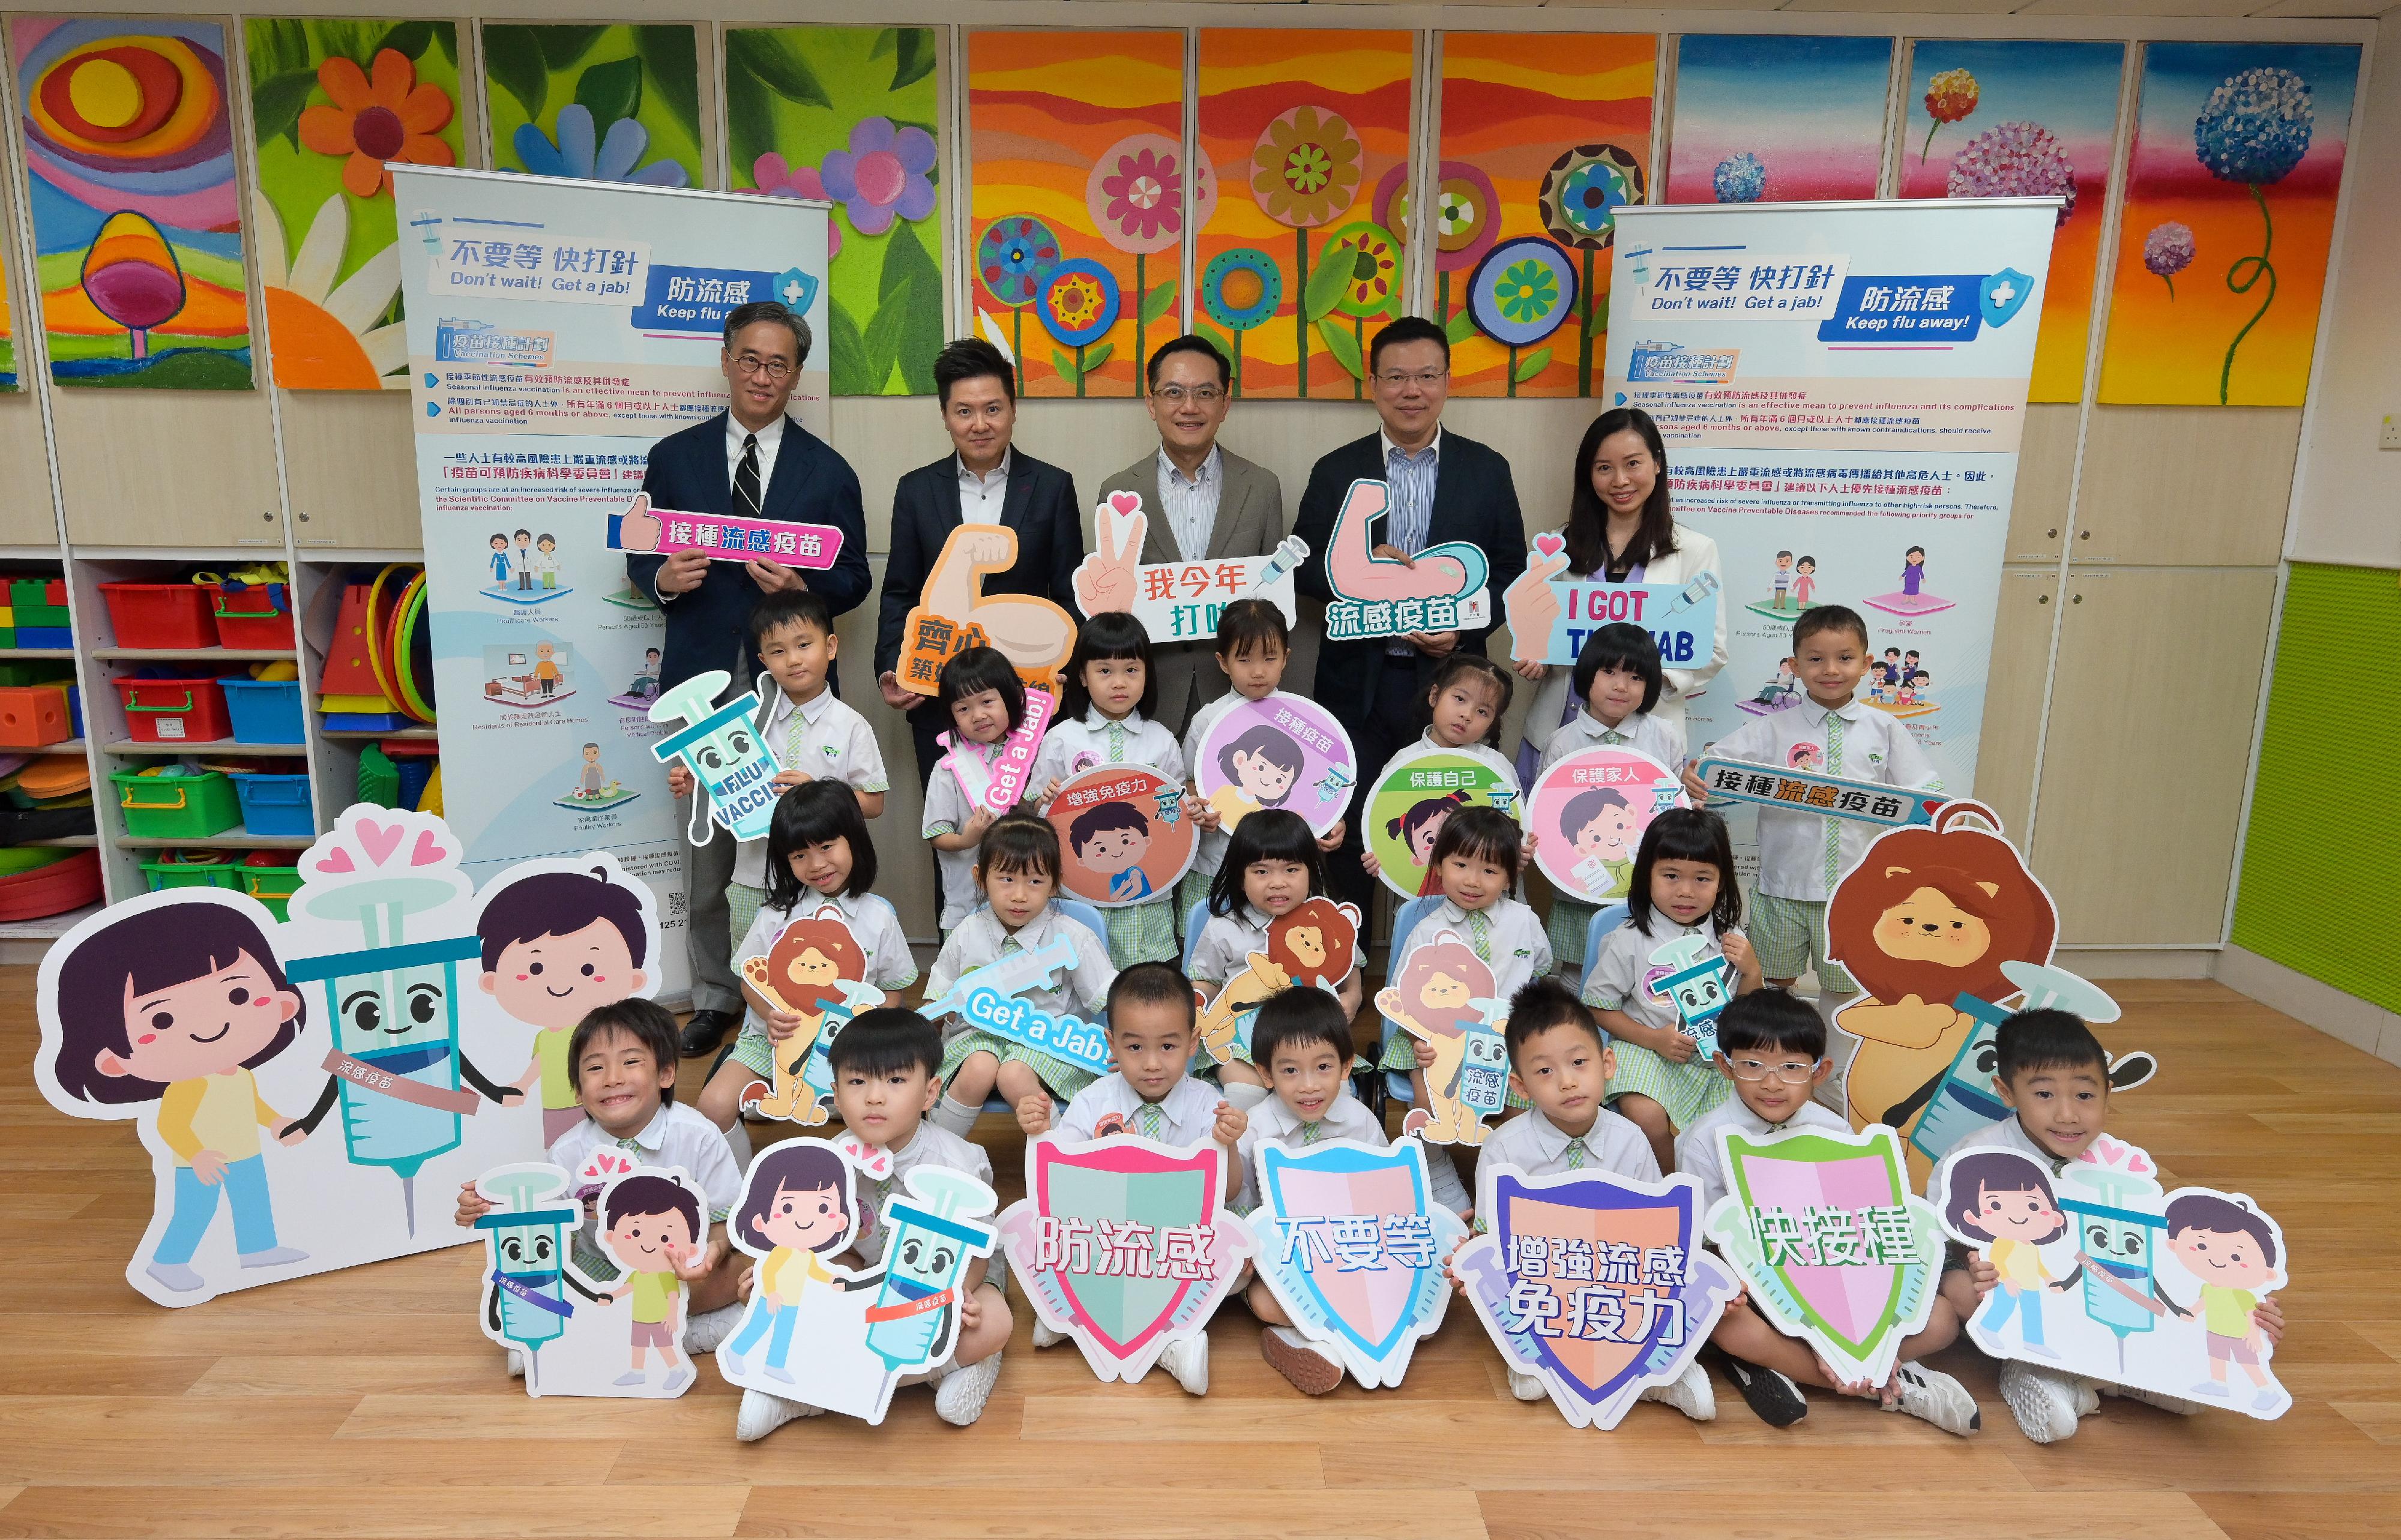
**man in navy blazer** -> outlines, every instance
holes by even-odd
[[[1047,596],[1075,613],[1071,579],[1085,555],[1084,529],[1072,478],[1066,471],[1013,449],[1014,377],[1007,358],[988,341],[971,337],[952,342],[938,356],[932,367],[946,427],[956,452],[905,474],[896,485],[889,555],[882,592],[875,661],[879,688],[887,704],[909,715],[922,788],[945,752],[935,738],[952,727],[938,701],[902,688],[897,675],[908,611],[916,604],[931,566],[952,531],[963,523],[999,524],[1016,532],[1019,545],[1013,566],[984,577],[981,593]]]
[[[627,554],[628,579],[658,600],[667,626],[659,676],[662,689],[712,670],[729,674],[728,698],[751,688],[760,668],[748,634],[750,612],[761,593],[806,587],[823,595],[834,616],[858,606],[871,587],[860,487],[853,470],[833,449],[784,414],[812,342],[806,323],[779,302],[764,301],[739,307],[727,318],[720,366],[729,385],[729,410],[660,441],[651,451],[643,489],[657,509],[830,525],[842,531],[842,547],[830,570],[806,572],[762,557],[739,565],[693,552],[676,555]],[[725,893],[734,864],[734,839],[711,824],[709,844],[684,852],[693,1015],[681,1044],[688,1057],[707,1053],[739,1018],[744,1004],[728,961],[733,945]]]
[[[1392,322],[1377,333],[1368,361],[1380,431],[1332,450],[1316,462],[1299,505],[1296,532],[1311,552],[1295,576],[1298,592],[1331,599],[1324,561],[1338,513],[1353,480],[1384,480],[1391,488],[1391,501],[1375,534],[1377,555],[1407,559],[1434,545],[1464,540],[1482,550],[1489,568],[1487,582],[1496,623],[1502,593],[1527,566],[1525,525],[1506,458],[1487,446],[1442,429],[1439,417],[1447,397],[1449,346],[1442,327],[1414,316]],[[1469,630],[1321,644],[1314,697],[1344,723],[1352,739],[1361,776],[1342,846],[1327,862],[1327,878],[1338,897],[1366,906],[1374,883],[1360,865],[1367,794],[1386,760],[1422,732],[1431,681],[1441,661],[1461,647],[1483,652],[1494,623]]]

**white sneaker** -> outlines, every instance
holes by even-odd
[[[1706,1373],[1697,1362],[1688,1363],[1678,1379],[1668,1383],[1646,1387],[1638,1399],[1669,1404],[1695,1422],[1711,1422],[1716,1416],[1714,1394]]]
[[[527,1356],[523,1350],[516,1348],[508,1348],[506,1352],[506,1370],[509,1378],[519,1379],[524,1378],[527,1371]]]
[[[2004,1360],[1999,1370],[1999,1391],[2023,1433],[2032,1443],[2047,1444],[2074,1437],[2079,1414],[2079,1388],[2071,1377],[2014,1359]]]
[[[1158,1361],[1187,1393],[1197,1397],[1206,1396],[1208,1386],[1208,1339],[1205,1334],[1167,1345]]]
[[[1270,1326],[1264,1328],[1259,1340],[1263,1357],[1300,1392],[1312,1397],[1326,1395],[1341,1384],[1345,1370],[1338,1360],[1289,1327]]]
[[[1036,1349],[1047,1348],[1067,1339],[1067,1333],[1052,1329],[1036,1313],[1032,1319],[1032,1342]]]
[[[940,1419],[956,1427],[975,1424],[984,1411],[998,1375],[1003,1354],[997,1352],[976,1364],[951,1370],[935,1388],[935,1407]]]
[[[1544,1381],[1537,1376],[1512,1370],[1508,1372],[1510,1390],[1515,1398],[1522,1402],[1539,1402],[1548,1398],[1548,1389]]]
[[[2196,1415],[2203,1410],[2198,1403],[2159,1392],[2133,1386],[2096,1382],[2095,1403],[2103,1396],[2137,1401],[2177,1415],[2188,1416]]]
[[[745,1307],[739,1302],[689,1316],[681,1343],[686,1353],[696,1357],[713,1352],[734,1330],[741,1320]]]
[[[822,1408],[778,1397],[755,1389],[745,1389],[737,1414],[736,1434],[738,1441],[756,1442],[789,1421],[823,1414]]]
[[[1901,1366],[1896,1372],[1900,1397],[1889,1409],[1919,1418],[1961,1438],[1981,1428],[1981,1416],[1973,1397],[1955,1377],[1913,1364]]]

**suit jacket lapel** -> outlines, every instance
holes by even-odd
[[[784,510],[797,507],[806,472],[801,462],[805,455],[803,430],[788,416],[769,484],[765,489],[761,512],[763,517],[783,522],[798,522]]]
[[[1008,481],[1005,493],[1002,524],[1011,528],[1022,528],[1030,502],[1034,473],[1026,458],[1011,453]]]
[[[1212,561],[1225,558],[1230,552],[1236,531],[1251,494],[1252,478],[1238,471],[1231,457],[1220,453],[1219,501],[1204,558]]]
[[[704,462],[700,469],[701,484],[707,490],[712,499],[709,509],[690,510],[696,512],[719,510],[729,515],[733,511],[731,475],[724,446],[732,420],[729,413],[722,413],[714,420],[718,434],[702,453]]]
[[[1464,473],[1450,475],[1451,444],[1445,443],[1437,455],[1437,480],[1430,515],[1427,540],[1428,546],[1443,543],[1448,537],[1447,528],[1464,519],[1469,493]]]

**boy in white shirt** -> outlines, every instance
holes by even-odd
[[[1118,973],[1109,987],[1106,1004],[1110,1049],[1118,1068],[1077,1091],[1056,1125],[1070,1139],[1088,1141],[1117,1134],[1132,1134],[1168,1146],[1186,1147],[1214,1141],[1228,1165],[1224,1190],[1229,1201],[1240,1190],[1239,1171],[1231,1164],[1249,1122],[1216,1088],[1187,1073],[1198,1042],[1197,1014],[1190,982],[1173,965],[1145,961]],[[1159,1360],[1188,1393],[1206,1395],[1208,1346],[1205,1335],[1169,1346]],[[1019,1105],[1017,1118],[1027,1138],[1038,1138],[1054,1126],[1048,1098],[1029,1097]],[[1036,1318],[1034,1345],[1043,1348],[1061,1339]]]
[[[1867,622],[1854,610],[1835,604],[1805,609],[1794,623],[1791,665],[1808,693],[1796,706],[1747,723],[1712,746],[1717,756],[1780,767],[1802,765],[1821,773],[1920,790],[1941,789],[1941,776],[1904,723],[1857,700],[1858,688],[1870,664]],[[1768,984],[1788,988],[1804,970],[1814,967],[1820,985],[1819,1011],[1829,1017],[1858,987],[1827,955],[1826,906],[1837,882],[1862,856],[1879,830],[1862,822],[1763,806],[1757,811],[1759,871],[1753,885],[1749,933]],[[1689,768],[1682,778],[1695,807],[1707,802],[1707,789]]]

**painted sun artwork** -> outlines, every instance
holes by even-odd
[[[25,144],[36,257],[34,276],[54,382],[61,385],[246,389],[252,386],[251,340],[223,27],[211,21],[99,20],[19,15],[8,25]]]
[[[1872,198],[1876,193],[1884,143],[1886,100],[1893,42],[1881,36],[1687,35],[1678,41],[1673,129],[1665,203],[1780,202]]]

